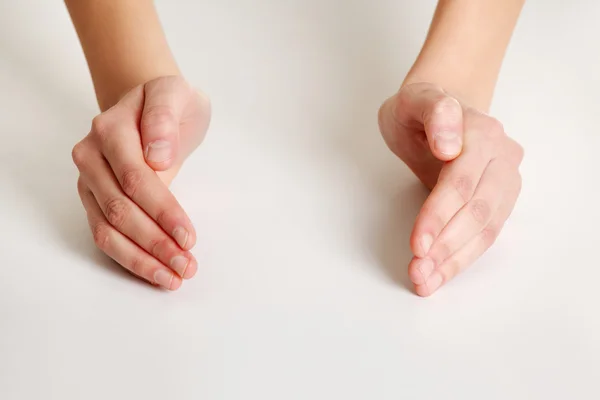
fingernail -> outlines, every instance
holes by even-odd
[[[183,278],[187,267],[189,262],[188,258],[180,255],[176,256],[171,259],[170,264],[171,268],[175,271]]]
[[[185,246],[187,242],[188,237],[188,233],[185,229],[181,227],[177,227],[173,232],[173,237],[182,249],[186,247]]]
[[[434,139],[434,143],[436,150],[445,155],[452,156],[458,154],[461,150],[462,145],[461,141],[459,137],[455,132],[449,131],[442,131],[437,134]]]
[[[434,292],[441,286],[443,282],[443,278],[441,274],[439,272],[435,271],[429,277],[429,278],[426,283],[428,289],[430,293]]]
[[[435,268],[435,265],[433,261],[428,259],[423,259],[418,263],[417,267],[419,270],[423,278],[424,282],[428,283],[428,280],[430,277]]]
[[[420,242],[421,247],[423,252],[423,256],[427,255],[433,243],[433,238],[430,234],[426,234],[421,237]]]
[[[155,282],[159,284],[161,286],[167,289],[170,289],[173,276],[171,273],[163,269],[160,269],[155,272],[154,277]]]
[[[163,162],[169,160],[171,157],[171,146],[169,142],[164,140],[158,140],[149,144],[146,149],[146,160],[153,162]]]

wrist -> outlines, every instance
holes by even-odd
[[[104,111],[117,103],[122,96],[134,87],[158,77],[169,75],[178,75],[179,71],[169,47],[152,0],[85,1],[77,0],[66,0],[65,3],[70,14],[79,38],[89,67],[100,108]]]
[[[473,107],[484,112],[488,111],[492,100],[496,79],[479,79],[464,73],[464,71],[454,69],[450,66],[445,66],[442,64],[429,64],[425,62],[417,61],[406,76],[401,87],[411,84],[424,82],[433,84],[441,88],[453,97],[463,104]]]
[[[160,77],[169,76],[181,75],[173,59],[166,59],[151,68],[144,68],[143,66],[134,72],[113,76],[93,76],[94,84],[97,100],[101,110],[105,111],[120,101],[129,91],[138,86]]]
[[[487,1],[473,0],[439,0],[425,43],[415,63],[408,74],[403,84],[419,82],[428,82],[438,85],[464,103],[483,111],[488,111],[503,59],[523,4],[525,0],[491,0]]]

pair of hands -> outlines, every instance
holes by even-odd
[[[150,283],[172,290],[179,289],[183,279],[190,279],[197,272],[197,262],[190,252],[196,241],[195,231],[189,218],[167,187],[186,157],[202,142],[210,121],[210,104],[207,98],[192,88],[181,77],[161,77],[133,89],[114,106],[94,119],[90,133],[73,148],[73,159],[79,170],[78,190],[97,246],[127,270]],[[409,274],[418,295],[428,296],[472,263],[491,246],[511,212],[520,191],[521,181],[518,168],[523,156],[523,149],[506,135],[501,124],[489,116],[463,105],[439,88],[426,82],[405,86],[381,107],[379,115],[380,129],[388,146],[432,192],[417,218],[411,238],[411,246],[414,256],[409,266]]]

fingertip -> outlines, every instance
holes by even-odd
[[[408,274],[410,279],[412,283],[416,285],[420,285],[425,283],[425,279],[423,277],[421,273],[416,265],[415,259],[413,259],[409,265]]]
[[[175,240],[181,249],[188,251],[192,249],[195,245],[196,239],[194,230],[190,223],[187,229],[182,226],[179,226],[174,229],[172,233],[172,236]]]
[[[182,278],[175,274],[173,274],[173,278],[172,278],[170,286],[169,285],[168,290],[172,291],[176,291],[177,290],[182,286]]]
[[[193,256],[190,259],[189,263],[183,274],[183,279],[188,280],[195,276],[195,273],[196,275],[198,269],[197,262]]]
[[[183,255],[179,254],[170,259],[169,265],[171,269],[175,272],[181,277],[185,279],[186,276],[191,277],[195,272],[195,260],[193,256],[189,253]]]
[[[157,140],[148,144],[144,150],[144,157],[148,165],[155,171],[164,171],[172,167],[174,156],[174,146],[167,140]]]
[[[437,158],[442,161],[450,161],[458,157],[462,150],[462,140],[458,132],[447,130],[438,132],[433,135],[432,151]]]
[[[435,265],[433,261],[429,259],[423,259],[415,257],[409,265],[409,276],[412,282],[416,285],[421,285],[425,284],[435,269]]]
[[[161,172],[168,171],[173,165],[172,159],[164,162],[156,163],[158,162],[151,162],[147,160],[146,161],[149,167],[153,170],[157,172]]]
[[[188,240],[184,248],[183,249],[187,251],[189,251],[195,247],[196,243],[196,236],[194,228],[190,225]]]
[[[154,272],[152,281],[165,289],[173,291],[178,289],[181,285],[182,281],[180,277],[171,270],[166,268],[161,267]]]
[[[422,285],[415,285],[415,293],[419,296],[425,298],[431,296],[432,293],[429,290],[425,284],[420,284]]]
[[[443,284],[443,277],[438,271],[434,271],[427,280],[425,284],[419,284],[415,285],[415,290],[417,294],[422,297],[428,297],[435,293]]]

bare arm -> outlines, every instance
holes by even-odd
[[[196,241],[195,229],[190,219],[167,187],[185,160],[202,141],[210,120],[210,106],[207,98],[188,84],[182,77],[170,51],[151,0],[65,0],[75,26],[87,60],[102,113],[94,118],[90,131],[73,149],[73,159],[79,171],[78,189],[97,246],[126,269],[149,282],[171,290],[179,289],[183,280],[192,278],[197,269],[197,262],[190,252]]]
[[[484,111],[488,110],[505,53],[525,0],[440,0],[437,8],[426,40],[422,50],[406,79],[405,84],[425,81],[439,85],[470,105]]]
[[[440,0],[422,50],[399,92],[386,101],[380,110],[379,121],[382,134],[389,147],[415,174],[432,191],[416,219],[410,241],[414,256],[409,265],[409,274],[418,295],[429,296],[475,261],[492,245],[512,211],[521,189],[521,179],[519,168],[523,155],[522,147],[507,135],[501,123],[487,114],[503,59],[523,4],[525,0]]]
[[[65,0],[66,4],[83,48],[93,80],[99,105],[102,111],[108,109],[133,87],[161,76],[178,75],[179,71],[168,45],[152,1],[148,0]]]

